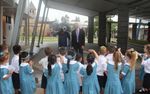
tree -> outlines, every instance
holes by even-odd
[[[58,20],[56,18],[54,22],[51,22],[53,23],[49,25],[53,27],[53,32],[51,33],[55,36],[56,36],[58,31],[59,31],[59,26],[60,28]]]
[[[63,27],[64,26],[68,27],[67,28],[67,32],[68,30],[70,33],[71,30],[69,22],[69,16],[66,14],[67,15],[63,16],[62,15],[61,22],[59,25],[59,29]]]

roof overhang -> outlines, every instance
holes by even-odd
[[[47,0],[47,7],[61,10],[75,13],[88,16],[93,16],[98,15],[99,12],[105,12],[109,15],[114,15],[118,14],[118,8],[120,4],[122,4],[126,5],[129,9],[129,15],[133,17],[136,17],[146,19],[150,19],[150,0]]]

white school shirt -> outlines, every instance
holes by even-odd
[[[150,58],[145,60],[142,62],[142,64],[144,67],[144,69],[145,73],[149,73],[150,75]]]
[[[45,70],[46,68],[47,70],[48,62],[48,56],[47,56],[43,58],[39,61],[39,64],[41,64],[43,68],[43,73]]]
[[[107,60],[106,57],[103,55],[99,55],[97,66],[97,75],[100,76],[104,76],[104,73],[107,69],[107,62],[106,64]]]
[[[16,73],[19,73],[19,55],[14,55],[11,61],[11,65],[14,69],[15,74]]]
[[[107,61],[113,61],[113,53],[109,54],[106,56]]]

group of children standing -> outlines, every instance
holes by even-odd
[[[21,52],[21,46],[17,45],[13,46],[14,57],[13,55],[12,60],[9,60],[9,56],[8,47],[4,45],[0,45],[0,94],[30,94],[34,94],[35,92],[36,87],[35,84],[35,79],[32,74],[33,72],[32,66],[32,62],[29,58],[29,56],[27,52]],[[10,63],[8,62],[11,61]]]
[[[59,49],[59,54],[53,54],[53,51],[49,46],[44,49],[46,56],[38,62],[43,66],[43,70],[41,88],[43,88],[45,94],[131,94],[135,93],[135,65],[137,61],[139,53],[133,49],[128,49],[124,56],[121,52],[121,48],[109,47],[108,50],[105,46],[101,46],[98,55],[95,50],[89,49],[86,59],[84,59],[84,64],[82,63],[83,59],[82,55],[71,50],[66,51],[64,47]],[[20,52],[21,50],[20,45],[16,45],[12,48],[15,54],[11,61],[11,65],[13,68],[10,67],[8,63],[9,57],[8,51],[5,46],[0,46],[0,94],[14,94],[13,85],[15,89],[15,94],[18,94],[20,88],[22,94],[35,94],[35,90],[36,88],[35,84],[35,80],[32,74],[33,72],[32,65],[32,61],[28,58],[28,53],[24,52]],[[150,92],[150,43],[144,47],[145,55],[142,61],[142,66],[144,70],[143,85],[142,92],[146,92],[146,93]],[[12,76],[12,81],[11,79]]]

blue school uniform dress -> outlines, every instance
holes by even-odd
[[[8,79],[4,80],[3,78],[8,74],[9,74],[8,66],[2,65],[0,65],[0,94],[14,94],[14,90],[12,82],[12,78],[10,76]]]
[[[79,69],[79,63],[78,65],[77,61],[71,60],[70,62],[69,69],[70,70],[68,70],[67,65],[68,64],[63,64],[63,69],[62,67],[64,74],[64,82],[65,94],[79,94],[79,92],[80,86],[78,77],[77,72]],[[68,72],[67,74],[67,70]]]
[[[107,80],[104,92],[104,94],[122,94],[123,92],[121,84],[119,77],[121,68],[121,63],[118,64],[118,70],[115,70],[114,65],[115,67],[113,60],[112,62],[113,58],[111,61],[108,61],[107,68],[108,73],[107,76]]]
[[[51,76],[48,75],[48,70],[46,69],[44,74],[47,78],[47,79],[46,94],[65,94],[64,91],[63,84],[60,73],[60,68],[59,64],[54,64],[53,66],[52,64],[52,69]]]
[[[127,63],[126,62],[121,73],[123,74],[122,85],[123,90],[123,94],[131,94],[135,93],[135,69],[132,69],[131,71],[130,65]]]
[[[21,94],[34,94],[35,92],[36,86],[35,82],[35,78],[33,76],[33,71],[31,67],[30,67],[28,63],[21,63],[20,68],[19,75],[20,73],[20,82]]]
[[[91,75],[87,75],[86,68],[87,66],[81,69],[80,72],[82,76],[83,74],[83,94],[100,94],[100,88],[98,82],[96,71],[97,65],[98,64],[94,63],[92,65],[93,69],[93,73],[92,71]]]

